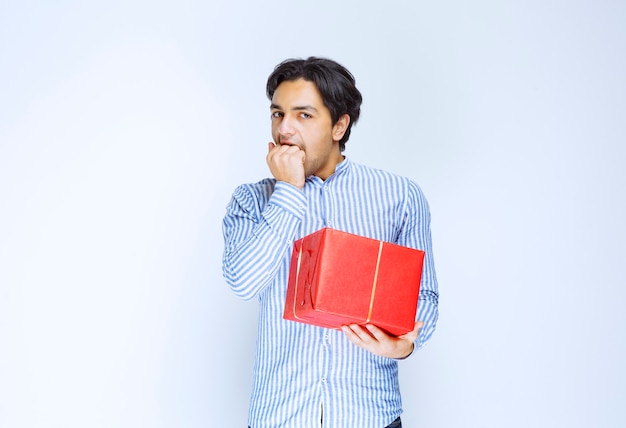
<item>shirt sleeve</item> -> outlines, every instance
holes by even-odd
[[[296,187],[280,181],[275,184],[273,191],[266,187],[267,192],[271,192],[271,196],[257,193],[252,185],[240,185],[235,191],[228,206],[223,222],[224,248],[222,266],[224,278],[235,294],[245,300],[249,300],[259,295],[273,280],[281,264],[292,247],[295,235],[304,215],[307,201],[305,195]]]
[[[438,284],[434,264],[430,226],[430,212],[428,203],[421,189],[416,184],[411,183],[407,200],[405,223],[400,235],[398,244],[418,249],[425,252],[416,319],[425,323],[421,329],[415,344],[415,349],[421,348],[431,337],[435,329],[438,318]]]

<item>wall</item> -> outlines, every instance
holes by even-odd
[[[264,156],[269,136],[268,103],[264,95],[265,80],[275,64],[287,57],[328,56],[351,68],[364,95],[363,113],[345,152],[355,160],[410,176],[421,185],[431,204],[434,245],[441,294],[439,327],[428,347],[400,365],[407,426],[438,427],[622,427],[626,422],[626,355],[624,269],[624,140],[626,117],[625,8],[622,2],[545,1],[339,2],[324,0],[312,3],[110,1],[106,2],[3,2],[0,11],[0,427],[170,427],[245,426],[255,335],[256,305],[233,297],[221,277],[221,217],[234,186],[267,176]]]

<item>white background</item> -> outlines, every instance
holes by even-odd
[[[439,328],[426,348],[401,365],[406,427],[626,427],[625,195],[626,71],[626,6],[620,1],[396,1],[378,2],[319,0],[314,2],[14,1],[0,1],[0,427],[192,427],[245,426],[256,328],[256,303],[237,300],[221,278],[221,217],[234,186],[267,176],[264,155],[270,135],[265,80],[275,64],[288,57],[328,56],[348,66],[364,96],[362,117],[346,147],[353,160],[409,176],[420,184],[431,203],[434,249],[441,294]]]

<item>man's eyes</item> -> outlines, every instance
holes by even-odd
[[[284,117],[284,113],[280,111],[275,111],[271,113],[271,118],[282,118]],[[311,119],[313,116],[311,114],[304,112],[300,112],[299,115],[300,118],[305,119]]]

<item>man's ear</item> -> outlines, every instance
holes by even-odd
[[[347,129],[350,122],[350,116],[347,114],[343,114],[333,126],[332,133],[333,141],[337,141],[341,140],[345,133]]]

